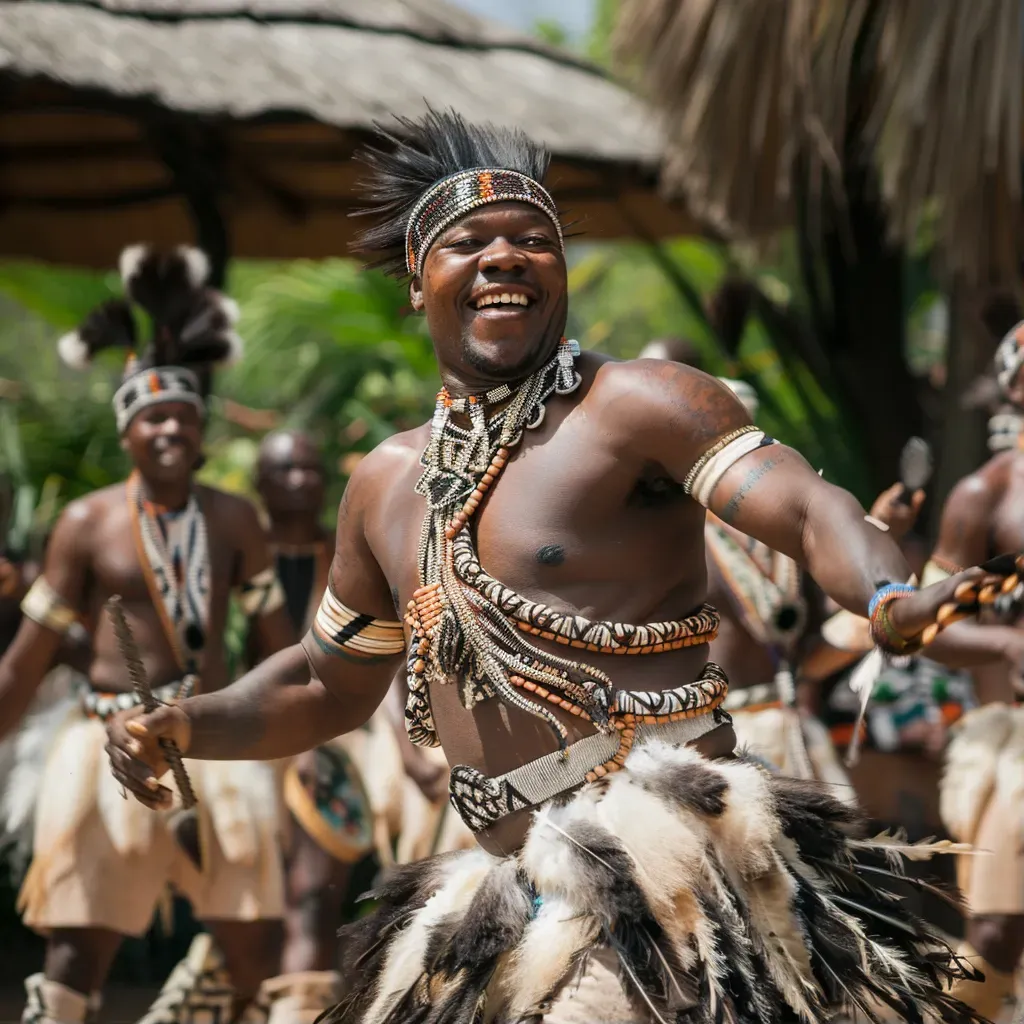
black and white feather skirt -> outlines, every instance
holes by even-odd
[[[539,809],[520,853],[501,859],[478,850],[447,855],[397,869],[375,893],[379,907],[370,915],[342,931],[349,995],[322,1019],[327,1024],[510,1024],[542,1014],[591,951],[603,946],[617,951],[622,981],[642,1017],[674,1024],[818,1024],[844,1010],[872,1022],[887,1014],[909,1022],[972,1022],[982,1020],[948,994],[951,980],[975,974],[885,887],[900,875],[900,844],[882,837],[867,841],[863,818],[817,783],[787,779],[745,759],[707,760],[692,749],[653,741],[632,751],[625,769]]]

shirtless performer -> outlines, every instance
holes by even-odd
[[[1024,712],[1014,688],[1024,664],[1024,631],[1019,620],[958,627],[960,635],[971,638],[989,662],[973,670],[980,708],[963,717],[947,752],[940,804],[946,826],[953,835],[993,854],[976,864],[963,857],[959,879],[971,911],[967,929],[968,952],[982,967],[987,979],[984,986],[972,986],[963,997],[993,1017],[1002,999],[1013,993],[1013,974],[1024,951]],[[962,480],[951,492],[943,510],[938,541],[924,574],[925,581],[941,580],[1004,546],[1024,542],[1024,449],[1020,444],[998,452],[980,469]],[[996,351],[996,374],[1005,402],[1019,410],[1024,407],[1024,326],[1021,322],[1006,335]]]
[[[193,758],[283,757],[360,726],[380,703],[403,656],[409,667],[408,728],[419,743],[442,743],[452,767],[451,799],[482,848],[400,868],[382,888],[376,912],[345,930],[351,988],[326,1021],[419,1021],[429,1019],[664,1020],[691,1006],[690,1020],[823,1021],[838,1007],[881,997],[904,1019],[976,1020],[934,980],[964,970],[884,896],[877,867],[861,872],[857,814],[817,788],[733,757],[724,674],[705,660],[719,617],[705,605],[704,509],[800,561],[843,606],[870,611],[879,643],[904,652],[960,584],[986,576],[979,568],[922,593],[901,584],[910,571],[897,549],[849,495],[821,480],[800,456],[762,435],[729,389],[696,369],[652,361],[618,362],[589,353],[562,339],[567,307],[566,268],[559,215],[541,183],[547,158],[523,136],[432,112],[367,156],[378,222],[364,237],[364,250],[411,277],[411,305],[425,314],[444,382],[432,423],[390,439],[361,462],[342,500],[329,588],[303,645],[276,655],[231,687],[143,715],[137,708],[108,724],[114,774],[144,803],[159,810],[171,800],[158,740],[171,737]]]
[[[395,680],[392,693],[363,729],[339,737],[336,742],[300,756],[286,776],[286,798],[296,823],[306,822],[295,833],[287,864],[290,905],[284,961],[286,972],[326,971],[337,962],[337,929],[352,862],[371,848],[369,837],[356,838],[371,820],[379,861],[384,865],[417,859],[435,852],[471,847],[475,841],[455,814],[446,814],[449,769],[439,748],[419,748],[409,742],[403,721],[407,688],[404,671]],[[269,433],[261,445],[256,484],[270,520],[270,542],[292,620],[302,635],[309,629],[324,590],[334,550],[334,535],[321,526],[325,476],[321,455],[311,438],[295,430]],[[350,796],[343,801],[351,813],[327,832],[315,819],[329,819],[316,810],[310,783],[319,778],[322,794],[331,777]],[[303,780],[306,796],[296,783]],[[326,848],[313,840],[318,834]]]
[[[190,859],[185,833],[172,833],[167,815],[139,814],[106,768],[104,720],[136,702],[129,676],[104,606],[109,597],[119,594],[157,697],[166,701],[191,690],[214,691],[227,683],[223,635],[230,591],[236,590],[259,635],[263,654],[277,652],[294,640],[255,510],[244,500],[194,483],[193,471],[200,458],[206,407],[199,375],[226,358],[238,344],[231,327],[237,312],[225,297],[205,286],[207,260],[200,251],[183,247],[164,256],[139,245],[122,254],[121,271],[128,299],[103,304],[59,346],[64,359],[83,366],[101,348],[123,345],[132,355],[113,404],[122,445],[135,467],[128,480],[70,503],[55,526],[47,548],[44,569],[22,602],[24,618],[0,665],[0,735],[16,728],[65,635],[84,626],[92,640],[87,690],[51,746],[36,813],[33,859],[19,899],[26,925],[48,937],[44,971],[29,978],[24,1023],[79,1024],[98,1007],[99,994],[123,936],[144,934],[168,882],[189,899],[220,945],[234,987],[218,990],[223,1021],[251,1002],[262,982],[278,971],[283,900],[274,776],[271,766],[247,762],[225,773],[206,763],[193,766],[193,780],[202,800],[199,827],[201,870]],[[188,992],[175,1001],[166,990],[152,1020],[189,1020]],[[137,355],[133,302],[153,321],[153,342]],[[206,1020],[217,1019],[217,999],[210,997]]]
[[[354,863],[371,850],[373,837],[371,811],[363,780],[343,747],[334,742],[299,755],[285,770],[284,798],[291,815],[285,860],[287,900],[282,975],[276,982],[277,996],[272,1011],[275,1019],[311,1022],[340,997],[337,933]],[[268,434],[260,446],[255,483],[269,520],[268,539],[289,616],[298,636],[309,630],[327,580],[335,545],[333,534],[321,525],[325,488],[325,472],[322,458],[313,440],[302,432],[285,430]]]

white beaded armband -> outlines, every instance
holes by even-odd
[[[683,481],[683,490],[704,507],[708,507],[713,492],[723,476],[739,459],[757,449],[778,443],[755,426],[748,425],[722,437],[699,458]]]
[[[267,567],[240,586],[237,591],[237,599],[246,617],[252,618],[273,613],[285,604],[285,594],[273,567]]]

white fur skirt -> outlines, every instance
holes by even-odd
[[[634,750],[623,770],[540,807],[520,852],[502,859],[478,850],[448,854],[396,869],[374,893],[376,910],[343,930],[342,962],[349,974],[346,999],[321,1019],[330,1024],[507,1024],[540,1018],[591,955],[613,950],[624,987],[641,1020],[694,1024],[765,1024],[825,1022],[842,1010],[863,1013],[869,1021],[893,1012],[900,1020],[966,1022],[981,1020],[947,993],[953,978],[976,976],[925,924],[910,917],[885,886],[899,875],[902,843],[885,835],[868,841],[861,815],[816,783],[786,778],[744,758],[708,760],[690,748],[653,741]]]

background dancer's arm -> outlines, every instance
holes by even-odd
[[[232,495],[220,494],[219,499],[231,502],[233,507],[231,520],[239,540],[239,562],[234,581],[235,587],[241,587],[274,565],[266,535],[251,504]],[[275,591],[267,597],[269,610],[260,610],[249,616],[249,627],[252,651],[259,662],[296,643],[297,637],[284,604],[279,582],[275,582]],[[281,602],[275,607],[270,607],[276,600]]]
[[[950,494],[943,509],[938,539],[928,569],[933,575],[951,572],[962,566],[973,565],[996,553],[992,548],[993,514],[1003,500],[1005,461],[997,460],[982,471],[970,475],[959,482]],[[986,671],[976,675],[976,690],[982,703],[993,701],[1012,702],[1015,696],[1012,673],[1019,674],[1024,666],[1024,631],[1018,625],[965,622],[953,625],[939,637],[929,655],[953,668],[985,666]]]
[[[27,616],[23,616],[16,635],[0,661],[0,738],[15,728],[28,709],[37,688],[50,668],[62,642],[62,633],[37,622]],[[86,501],[75,501],[67,507],[53,530],[47,549],[43,577],[57,596],[70,609],[80,612],[87,577],[90,512]]]
[[[190,758],[225,760],[268,760],[296,755],[366,723],[384,698],[404,655],[368,657],[328,652],[308,634],[302,643],[282,650],[226,688],[145,714],[136,709],[114,718],[108,726],[108,750],[114,776],[150,807],[166,806],[171,792],[155,782],[168,769],[158,744],[161,738],[173,739]],[[359,484],[353,478],[339,512],[338,539],[331,571],[332,590],[342,602],[363,614],[393,621],[396,614],[388,584],[365,538],[358,497],[352,497]]]

